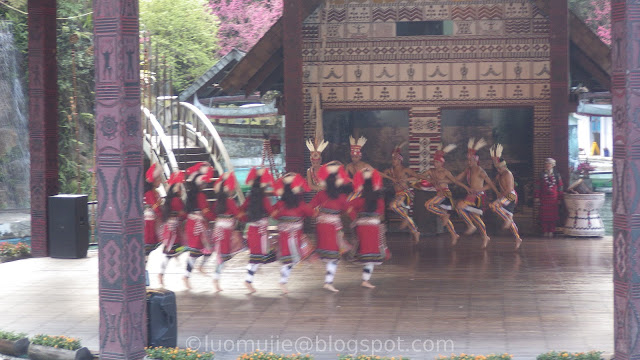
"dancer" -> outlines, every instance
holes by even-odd
[[[364,136],[362,136],[356,140],[350,135],[350,155],[352,162],[346,165],[346,171],[349,175],[349,177],[353,177],[359,171],[365,168],[374,169],[371,165],[363,161],[362,160],[362,155],[361,151],[362,147],[366,144],[367,140]]]
[[[496,192],[498,199],[490,204],[490,208],[501,218],[504,220],[504,224],[503,229],[510,229],[515,238],[515,250],[518,250],[522,242],[518,229],[513,219],[513,212],[517,203],[518,197],[514,187],[514,178],[512,172],[507,168],[507,164],[502,155],[504,147],[500,144],[495,144],[491,150],[491,154],[494,165],[498,172],[495,183],[499,184],[501,192]]]
[[[401,150],[404,143],[395,147],[392,153],[392,168],[386,169],[382,176],[394,182],[395,197],[390,207],[395,213],[399,215],[403,222],[401,228],[409,227],[411,233],[416,244],[420,241],[420,233],[412,218],[408,215],[412,202],[413,194],[410,188],[411,178],[422,179],[428,180],[426,175],[419,174],[411,169],[406,168],[402,165],[403,157]]]
[[[213,211],[216,217],[216,220],[213,231],[213,240],[217,255],[216,258],[216,267],[214,275],[214,285],[217,292],[222,291],[219,281],[224,267],[224,263],[233,257],[239,250],[232,246],[232,238],[236,223],[235,218],[238,214],[238,208],[234,200],[230,196],[235,191],[237,181],[233,172],[227,172],[221,175],[213,186],[217,197],[216,201],[213,206]]]
[[[384,229],[380,222],[383,215],[385,206],[380,191],[382,188],[382,178],[378,171],[374,169],[363,169],[356,174],[353,180],[355,191],[361,192],[361,196],[349,202],[347,211],[356,226],[356,232],[359,243],[356,259],[364,264],[362,276],[362,281],[361,286],[367,288],[376,288],[369,282],[375,265],[381,264],[386,257],[390,255],[386,246]]]
[[[163,220],[165,223],[163,233],[163,252],[165,256],[161,264],[161,269],[158,278],[160,285],[164,287],[164,276],[169,260],[174,257],[180,254],[185,250],[182,246],[182,235],[180,229],[181,223],[186,217],[186,213],[184,210],[184,204],[181,198],[184,191],[184,172],[180,171],[171,175],[168,181],[169,188],[163,208]]]
[[[318,178],[317,173],[321,166],[322,162],[322,153],[329,143],[323,140],[313,142],[307,138],[306,145],[310,152],[310,157],[311,167],[307,170],[306,177],[307,183],[310,189],[315,192],[322,190],[322,188],[319,183],[321,182]]]
[[[433,161],[433,168],[429,169],[427,173],[430,179],[431,184],[436,190],[436,195],[425,203],[425,208],[430,212],[439,216],[447,229],[451,237],[451,245],[455,246],[459,238],[451,221],[449,211],[452,211],[453,201],[452,194],[449,188],[449,183],[453,183],[469,191],[468,187],[456,179],[444,166],[445,160],[444,156],[448,153],[456,148],[456,144],[449,144],[441,150],[436,151]]]
[[[318,208],[319,214],[317,218],[316,232],[317,236],[317,247],[316,251],[326,264],[326,272],[324,288],[333,292],[338,292],[333,283],[339,258],[342,252],[348,251],[350,247],[343,237],[342,228],[342,222],[340,215],[346,211],[347,207],[347,198],[345,194],[340,192],[340,188],[348,177],[344,168],[339,162],[331,162],[322,166],[319,171],[318,176],[324,189],[317,194],[308,205],[314,209]]]
[[[308,252],[310,244],[305,238],[303,232],[303,225],[304,218],[313,216],[313,210],[305,203],[300,198],[299,194],[310,190],[304,179],[301,175],[294,173],[287,173],[274,184],[274,191],[276,195],[281,196],[281,199],[276,203],[272,214],[272,218],[279,220],[278,228],[279,260],[283,264],[280,271],[281,276],[280,280],[280,284],[283,294],[288,294],[287,284],[293,267],[302,259],[304,254]]]
[[[457,207],[458,213],[467,225],[467,229],[464,234],[469,235],[479,229],[483,238],[482,249],[486,248],[490,239],[486,231],[486,227],[481,218],[483,211],[484,192],[489,188],[493,189],[497,195],[498,193],[497,189],[484,170],[478,165],[479,157],[476,152],[486,145],[486,141],[481,138],[476,143],[475,138],[471,138],[468,143],[467,165],[468,163],[468,168],[455,178],[459,181],[465,178],[469,186],[468,194],[465,199],[458,202]],[[485,182],[488,184],[486,187]]]
[[[271,249],[268,236],[268,221],[269,216],[273,211],[270,198],[265,195],[265,189],[269,186],[273,186],[273,179],[268,169],[255,167],[250,170],[245,183],[251,186],[250,194],[240,208],[240,212],[238,218],[247,223],[247,241],[250,254],[249,263],[247,266],[247,276],[245,281],[245,285],[248,289],[250,294],[257,292],[253,285],[253,278],[261,264],[266,264],[275,261],[276,257],[275,251]]]
[[[200,266],[200,271],[203,272],[203,266],[212,251],[212,245],[207,237],[208,221],[215,221],[215,216],[210,210],[208,200],[203,190],[207,184],[212,181],[213,173],[213,168],[207,163],[200,163],[193,166],[186,171],[188,176],[185,186],[187,194],[185,209],[188,215],[185,225],[185,233],[189,254],[186,271],[183,280],[186,288],[191,289],[189,280],[197,259],[204,256],[203,260]]]
[[[161,224],[160,219],[162,219],[162,199],[157,190],[161,183],[162,168],[154,163],[149,168],[146,173],[145,179],[144,210],[144,218],[145,224],[144,231],[145,265],[147,261],[149,254],[161,244],[158,233],[159,224]]]
[[[556,161],[552,158],[547,158],[545,162],[545,168],[540,177],[536,180],[534,196],[536,204],[540,205],[539,212],[539,218],[545,237],[553,237],[555,230],[556,224],[559,218],[559,204],[562,200],[563,192],[563,182],[559,172],[555,169]]]

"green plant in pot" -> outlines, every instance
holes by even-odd
[[[33,360],[47,360],[51,359],[62,360],[89,360],[93,359],[93,355],[91,353],[86,347],[82,347],[79,339],[72,338],[64,336],[53,336],[40,334],[32,338],[28,351],[29,358]]]
[[[0,354],[4,354],[12,356],[21,356],[27,353],[27,350],[29,346],[29,341],[25,333],[19,333],[4,331],[0,331]]]

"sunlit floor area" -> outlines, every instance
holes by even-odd
[[[212,280],[213,260],[204,265],[204,274],[195,270],[191,278],[192,290],[186,290],[182,279],[186,265],[186,255],[170,261],[165,279],[166,289],[176,292],[178,311],[178,346],[216,352],[216,359],[235,359],[239,354],[257,349],[282,353],[312,353],[316,359],[337,359],[336,354],[356,353],[408,357],[412,359],[432,359],[439,354],[464,353],[483,354],[508,352],[516,359],[534,359],[537,354],[552,350],[613,352],[612,238],[525,238],[521,249],[514,253],[512,239],[506,236],[493,237],[488,249],[483,252],[479,236],[463,237],[455,248],[450,247],[446,237],[424,237],[419,245],[413,247],[407,234],[389,234],[389,244],[394,257],[386,263],[375,267],[371,281],[376,289],[361,288],[362,265],[340,261],[334,285],[340,292],[332,293],[322,288],[325,272],[324,264],[319,261],[303,262],[293,269],[289,285],[290,294],[283,296],[278,285],[280,263],[264,265],[255,276],[256,293],[248,296],[244,283],[248,254],[242,253],[227,262],[220,281],[223,292],[215,293]],[[82,344],[97,352],[99,348],[98,323],[98,253],[91,250],[88,258],[73,260],[43,258],[22,260],[0,264],[0,329],[38,334],[65,335],[82,338]],[[149,258],[150,288],[158,288],[157,274],[163,255],[157,250]]]

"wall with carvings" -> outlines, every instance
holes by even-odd
[[[428,167],[431,156],[440,144],[440,112],[441,108],[531,106],[534,110],[534,174],[541,171],[544,158],[550,156],[550,68],[549,19],[529,1],[495,0],[472,1],[456,0],[328,0],[303,24],[303,78],[306,108],[310,110],[313,91],[321,92],[323,109],[408,109],[410,114],[410,165],[419,171]],[[449,28],[446,35],[416,36],[396,36],[396,22],[443,20]],[[306,111],[305,132],[307,136],[313,136],[315,125],[314,112]]]

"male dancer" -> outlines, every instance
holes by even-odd
[[[503,229],[509,229],[515,237],[515,250],[518,250],[522,242],[516,225],[513,219],[513,214],[517,201],[517,194],[514,188],[514,178],[512,173],[507,167],[506,162],[502,156],[503,148],[502,144],[497,144],[490,150],[494,165],[498,171],[496,182],[500,185],[501,192],[496,192],[498,199],[490,204],[490,208],[499,216],[504,220],[504,224]]]
[[[466,198],[458,203],[457,208],[459,214],[467,225],[467,229],[464,234],[469,235],[479,229],[483,238],[482,249],[486,248],[490,239],[486,232],[486,227],[481,218],[483,211],[483,200],[485,190],[490,188],[497,193],[499,193],[491,180],[486,173],[478,164],[480,157],[476,154],[478,150],[486,145],[486,141],[482,138],[475,143],[475,138],[471,138],[468,143],[468,153],[467,158],[468,168],[455,178],[459,181],[466,178],[469,188],[468,194]]]
[[[453,183],[464,188],[469,192],[469,187],[457,180],[444,166],[445,161],[444,156],[449,152],[456,148],[456,144],[449,144],[441,150],[436,151],[433,161],[433,168],[429,169],[427,173],[433,186],[437,192],[436,196],[426,202],[425,206],[428,211],[437,215],[441,218],[451,237],[451,245],[455,246],[459,238],[450,219],[450,215],[448,211],[452,210],[453,201],[451,192],[448,185],[449,183]]]
[[[322,190],[322,188],[320,185],[320,181],[317,174],[322,164],[322,153],[329,143],[327,141],[321,140],[316,139],[316,141],[312,143],[311,139],[307,139],[306,145],[310,152],[310,157],[311,167],[307,169],[306,178],[308,184],[312,191],[316,192]]]
[[[350,147],[351,151],[350,154],[352,162],[346,165],[345,169],[351,178],[353,178],[357,172],[366,168],[373,169],[371,165],[367,163],[362,161],[362,156],[361,149],[367,141],[366,137],[361,136],[357,141],[350,135]]]

